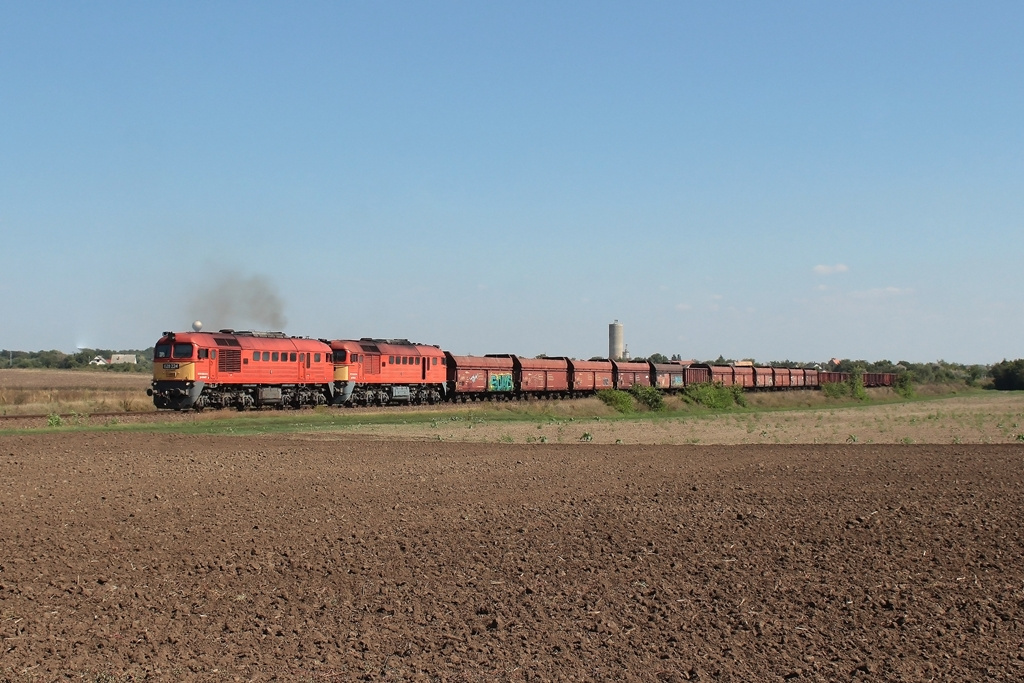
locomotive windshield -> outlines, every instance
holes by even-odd
[[[174,344],[173,349],[173,357],[181,359],[192,358],[193,348],[192,344],[184,343],[180,343],[178,344]]]
[[[171,354],[171,344],[158,344],[155,346],[154,357],[155,359],[159,359],[170,358]]]

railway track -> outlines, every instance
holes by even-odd
[[[38,414],[16,414],[0,415],[0,422],[18,420],[47,419],[56,414],[63,420],[72,420],[76,418],[110,418],[114,417],[172,419],[187,416],[192,417],[231,414],[240,416],[265,414],[267,415],[300,414],[306,410],[282,410],[272,409],[258,409],[239,412],[232,410],[178,411],[159,410],[147,411],[135,411],[85,412],[69,412]],[[449,407],[455,407],[460,404],[444,403],[431,406],[398,406],[342,407],[330,406],[330,410],[338,415],[353,414],[409,412]]]
[[[47,419],[52,415],[56,415],[63,419],[71,419],[77,417],[112,417],[135,416],[160,415],[154,411],[140,411],[136,412],[114,411],[109,412],[97,412],[81,413],[75,412],[59,413],[37,414],[22,414],[0,415],[0,421],[23,419]]]

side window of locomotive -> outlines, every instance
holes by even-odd
[[[421,365],[421,359],[420,357],[416,357],[415,360],[415,364],[417,365]]]
[[[266,351],[262,352],[262,361],[269,361],[270,359],[270,352]]]
[[[260,359],[260,352],[256,351],[254,352],[253,353],[253,360],[255,361],[259,361]]]
[[[208,350],[206,349],[199,349],[197,353],[197,359],[206,359],[208,356]]]
[[[154,354],[154,359],[160,359],[169,358],[171,355],[171,344],[160,344],[155,347]]]
[[[275,362],[279,360],[279,353],[277,352],[272,352],[271,360]]]
[[[305,361],[305,355],[304,353],[300,353],[298,357],[299,362],[301,363]]]
[[[193,353],[193,348],[191,344],[184,343],[180,344],[175,344],[173,347],[173,358],[186,359],[191,358]]]
[[[297,359],[297,354],[293,352],[289,353],[289,358],[290,362],[295,362]]]
[[[319,363],[321,359],[321,354],[319,353],[315,353],[314,356],[314,362],[315,362]]]
[[[432,360],[432,365],[436,366],[438,361],[438,360],[435,356]]]
[[[214,349],[210,351],[210,357],[214,359],[218,358],[217,357],[217,351],[218,350]]]
[[[389,356],[389,361],[387,361],[391,364],[394,364],[395,360],[393,359],[396,357],[392,356]]]

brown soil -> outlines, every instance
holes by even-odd
[[[662,446],[471,444],[182,436],[72,433],[0,436],[0,680],[352,680],[796,680],[1016,680],[1024,669],[1024,566],[1021,555],[1022,455],[1020,446]]]

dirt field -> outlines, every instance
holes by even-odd
[[[591,443],[496,444],[371,441],[344,437],[219,437],[59,432],[0,436],[0,680],[450,680],[649,680],[654,681],[1019,680],[1024,669],[1024,566],[1021,547],[1022,447],[1018,445],[620,446]]]
[[[378,424],[354,422],[334,429],[346,433],[380,438],[491,443],[572,443],[585,442],[611,444],[824,444],[828,443],[897,444],[961,444],[1024,443],[1024,392],[990,392],[969,396],[917,402],[833,406],[825,405],[786,410],[760,410],[711,414],[701,409],[674,417],[620,419],[595,398],[553,403],[534,419],[500,420],[502,411],[513,413],[538,409],[537,405],[507,404],[505,408],[461,409],[446,408],[436,419],[411,421],[406,424]],[[800,394],[753,396],[785,407],[787,401],[805,400]]]

